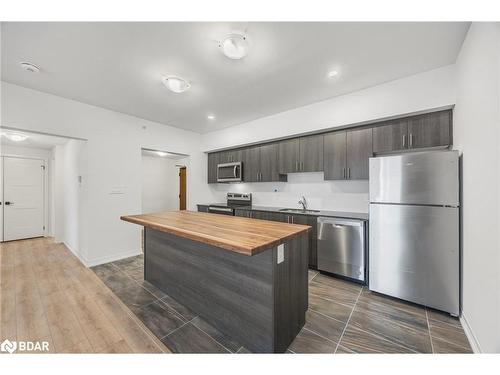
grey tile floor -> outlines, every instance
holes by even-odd
[[[306,324],[288,349],[287,353],[334,353],[338,354],[357,353],[471,353],[470,346],[459,321],[443,313],[370,292],[367,288],[354,283],[323,275],[315,271],[309,270],[309,309],[306,316]],[[94,267],[91,269],[171,351],[177,353],[249,353],[249,351],[231,338],[224,335],[190,310],[167,295],[143,279],[143,256],[141,255]]]

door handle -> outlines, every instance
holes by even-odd
[[[14,202],[7,201],[6,200],[5,205],[14,205]]]
[[[406,146],[406,135],[403,135],[402,138],[402,147],[405,148]]]
[[[348,167],[347,170],[347,179],[350,179],[350,167]]]
[[[296,161],[295,164],[295,171],[298,171],[299,169],[298,165],[298,161]]]
[[[413,136],[410,132],[409,139],[409,147],[412,147],[413,145]]]
[[[303,171],[303,166],[304,164],[303,160],[300,164],[300,170]]]
[[[346,169],[344,166],[343,171],[343,179],[346,179]]]

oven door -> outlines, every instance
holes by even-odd
[[[210,213],[211,213],[234,216],[234,209],[229,207],[225,207],[209,206],[208,211]]]
[[[217,169],[217,182],[242,182],[242,162],[234,162],[232,163],[218,164]]]

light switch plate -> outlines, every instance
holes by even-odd
[[[278,246],[277,251],[277,264],[279,264],[283,262],[284,260],[284,244],[282,244]]]

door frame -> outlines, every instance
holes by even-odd
[[[43,224],[44,228],[43,232],[43,236],[47,238],[49,229],[48,227],[49,217],[49,197],[48,180],[47,176],[49,165],[49,158],[30,156],[24,156],[16,154],[4,154],[0,155],[2,166],[3,167],[5,158],[11,158],[24,159],[37,160],[42,161],[45,167],[43,174]],[[0,242],[3,242],[4,238],[5,219],[4,212],[4,206],[3,202],[1,207],[2,223],[2,228]],[[0,177],[0,182],[2,185],[2,195],[1,199],[4,203],[4,172],[6,168],[2,168],[2,174]]]

